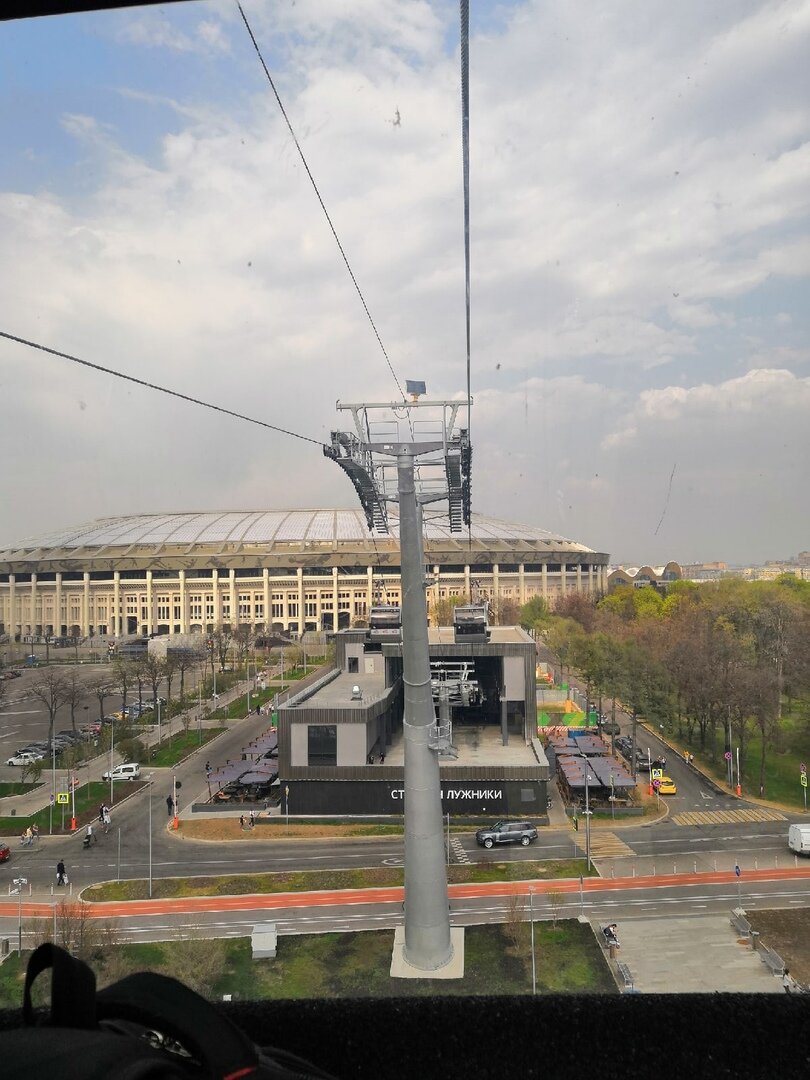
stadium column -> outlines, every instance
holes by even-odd
[[[57,572],[55,576],[54,624],[54,634],[57,636],[62,636],[62,576],[61,572]]]
[[[594,591],[594,585],[593,564],[591,563],[588,567],[588,591],[589,595],[593,595]]]
[[[305,622],[304,621],[304,591],[303,568],[298,566],[297,571],[298,599],[298,619],[299,635],[303,634]]]
[[[32,637],[36,632],[36,611],[37,589],[37,574],[32,572],[31,577],[30,615],[30,630]]]
[[[464,567],[464,591],[466,602],[471,603],[472,601],[470,567],[468,563]]]
[[[563,561],[560,562],[560,595],[565,596],[567,592],[567,564]]]
[[[12,642],[16,634],[16,580],[14,574],[9,574],[9,620],[10,634]]]
[[[582,568],[580,563],[577,563],[576,568],[576,591],[581,594],[582,591]]]
[[[263,587],[263,605],[264,615],[263,620],[265,627],[269,630],[272,622],[271,615],[271,600],[269,574],[269,568],[264,567],[262,571]]]
[[[113,602],[114,614],[112,622],[112,628],[114,636],[121,637],[123,630],[123,619],[121,609],[120,578],[120,572],[116,569],[113,574]],[[61,610],[61,575],[58,575],[57,594],[57,604]]]
[[[338,566],[332,567],[333,583],[333,631],[337,631],[339,624],[339,601]]]
[[[497,563],[493,563],[492,568],[492,595],[494,602],[495,610],[497,613],[497,605],[500,599],[499,565]]]
[[[370,611],[371,607],[374,602],[374,593],[373,595],[374,584],[373,580],[374,570],[373,566],[368,566],[366,575],[367,579],[366,604],[366,617],[370,616]]]
[[[146,608],[147,612],[146,627],[147,635],[151,635],[154,631],[154,626],[155,622],[153,606],[154,602],[153,585],[152,570],[146,570]]]
[[[81,633],[83,637],[89,636],[90,579],[90,573],[85,571],[83,575],[82,615],[82,620]]]
[[[230,608],[230,614],[229,621],[231,626],[238,626],[238,615],[236,589],[236,575],[235,568],[231,568],[229,572],[229,586]]]
[[[180,602],[180,632],[182,636],[188,632],[187,604],[186,583],[186,577],[185,570],[180,569],[179,574]]]
[[[518,591],[519,603],[521,607],[526,603],[525,580],[525,566],[522,561],[518,566]]]
[[[219,585],[218,568],[212,568],[212,583],[213,605],[212,623],[214,627],[220,625],[221,619],[221,606]],[[204,623],[207,627],[207,618]]]

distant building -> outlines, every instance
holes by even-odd
[[[648,566],[636,567],[617,567],[608,573],[608,593],[618,587],[630,585],[637,588],[650,587],[665,591],[669,584],[675,581],[682,580],[683,576],[680,565],[672,561],[663,566],[653,567]]]

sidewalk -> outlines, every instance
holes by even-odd
[[[628,969],[633,981],[632,991],[644,993],[785,993],[781,982],[731,924],[729,914],[695,915],[662,919],[623,919],[617,928],[621,946],[615,959]],[[601,934],[601,925],[593,924],[596,935]]]

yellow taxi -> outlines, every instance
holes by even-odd
[[[664,776],[660,778],[658,785],[658,793],[664,795],[672,795],[677,794],[677,787],[674,781],[670,777]]]

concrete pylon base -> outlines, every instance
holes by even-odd
[[[430,979],[460,979],[464,977],[464,927],[450,927],[452,955],[449,961],[439,969],[424,969],[413,966],[405,958],[405,927],[396,927],[390,972],[391,978]]]

